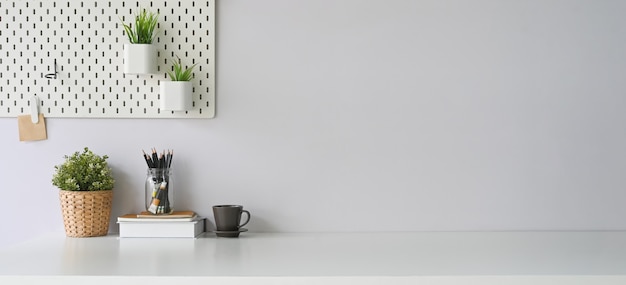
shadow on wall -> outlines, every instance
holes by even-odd
[[[116,180],[114,188],[113,201],[113,206],[111,212],[111,216],[109,228],[109,232],[113,232],[115,233],[119,232],[117,224],[117,217],[126,214],[145,210],[144,199],[144,194],[143,183],[137,183],[137,177],[127,175],[127,173],[115,171],[121,169],[111,165],[110,165],[113,170],[113,174]],[[140,185],[141,186],[138,190],[136,185]]]

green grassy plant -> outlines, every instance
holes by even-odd
[[[151,44],[156,36],[156,27],[158,22],[158,18],[159,14],[148,11],[145,9],[141,9],[134,17],[134,24],[131,28],[131,25],[123,23],[122,24],[131,44]]]
[[[192,72],[193,68],[197,65],[197,63],[186,69],[183,69],[182,62],[181,64],[181,59],[177,56],[178,61],[173,61],[173,71],[168,71],[167,73],[172,81],[190,81],[192,78]]]

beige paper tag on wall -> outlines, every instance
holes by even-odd
[[[39,114],[39,120],[37,124],[34,124],[31,119],[31,115],[22,115],[18,116],[18,121],[19,135],[20,141],[30,141],[45,140],[47,139],[47,135],[45,122],[43,114]]]

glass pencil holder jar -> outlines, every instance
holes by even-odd
[[[169,168],[148,168],[145,183],[145,201],[146,211],[156,215],[167,215],[173,213],[174,198],[172,178],[172,170]]]

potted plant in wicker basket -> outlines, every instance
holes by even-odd
[[[111,171],[107,163],[108,155],[100,156],[85,147],[83,151],[64,156],[65,160],[62,164],[54,166],[55,172],[52,179],[53,185],[59,188],[60,201],[66,235],[70,237],[84,237],[103,236],[108,233],[109,223],[112,204],[114,180]]]

